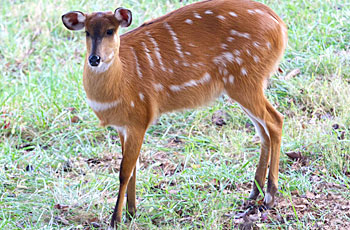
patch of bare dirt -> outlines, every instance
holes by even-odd
[[[233,218],[234,227],[238,229],[259,229],[263,226],[290,226],[299,221],[307,225],[313,229],[350,229],[350,222],[348,221],[350,217],[350,201],[340,194],[340,191],[346,192],[345,186],[329,182],[330,183],[321,183],[317,189],[318,192],[312,192],[308,191],[304,194],[301,194],[297,191],[292,191],[290,197],[277,194],[275,201],[275,207],[269,210],[259,209],[258,206],[262,204],[262,200],[255,203],[255,207],[245,211],[245,213],[240,213],[233,215],[233,213],[227,214],[228,217]]]

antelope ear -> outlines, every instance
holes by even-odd
[[[80,30],[84,28],[85,26],[85,22],[86,18],[85,14],[79,11],[71,11],[73,12],[69,12],[63,15],[62,16],[62,21],[66,28],[70,30]]]
[[[119,21],[121,27],[129,27],[132,22],[132,14],[130,10],[120,7],[116,9],[114,13],[115,18]]]

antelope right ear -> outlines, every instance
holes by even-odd
[[[66,28],[70,30],[80,30],[84,28],[85,26],[85,22],[86,18],[85,14],[79,11],[72,11],[62,15],[62,21]]]
[[[132,14],[130,10],[120,7],[116,9],[114,13],[115,18],[119,21],[121,27],[129,27],[132,22]]]

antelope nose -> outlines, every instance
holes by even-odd
[[[90,65],[93,66],[98,66],[100,62],[100,57],[97,55],[90,55],[89,60]]]

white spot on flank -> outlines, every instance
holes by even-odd
[[[231,30],[231,35],[234,35],[239,37],[243,37],[247,39],[251,38],[250,37],[250,34],[248,33],[242,33],[235,30]]]
[[[225,66],[226,66],[226,61],[230,62],[232,63],[234,59],[233,53],[232,55],[230,52],[224,52],[222,55],[218,56],[213,59],[213,62],[218,65],[221,64]]]
[[[170,88],[170,90],[174,91],[174,92],[182,90],[181,89],[181,87],[177,85],[171,85]]]
[[[164,88],[162,84],[158,83],[153,83],[153,85],[156,91],[158,91],[158,92],[163,90]]]
[[[198,81],[203,84],[204,83],[209,82],[211,79],[211,77],[209,73],[205,73],[203,77]]]
[[[246,51],[249,56],[251,56],[251,53],[249,49],[246,50]]]
[[[218,66],[218,70],[220,74],[220,75],[224,75],[224,70],[227,70],[225,68],[219,67]]]
[[[150,51],[147,47],[145,43],[146,42],[142,42],[142,44],[144,48],[145,52],[150,64],[151,68],[155,67],[154,66],[154,63],[152,58],[150,54]]]
[[[270,51],[271,48],[271,43],[269,42],[267,42],[266,45]]]
[[[190,66],[189,63],[185,62],[184,61],[183,66],[187,67]]]
[[[92,109],[92,110],[96,112],[100,112],[116,107],[120,102],[120,100],[116,100],[111,102],[99,102],[86,98],[88,104]]]
[[[263,15],[265,13],[259,9],[255,9],[255,12],[261,15]]]
[[[224,58],[229,61],[232,62],[233,60],[233,55],[230,53],[228,52],[224,52],[226,53],[223,53]]]
[[[144,95],[141,93],[139,93],[140,100],[143,101],[144,99]]]
[[[234,77],[235,76],[231,75],[229,77],[229,81],[232,85],[234,82]]]
[[[183,86],[186,87],[190,87],[198,85],[198,84],[195,80],[191,80],[189,81],[184,83]]]
[[[184,53],[189,56],[191,55],[191,53],[187,51]]]
[[[248,9],[247,12],[250,14],[254,14],[256,13],[252,10]]]
[[[131,47],[132,48],[130,48],[134,56],[135,60],[137,75],[138,73],[139,78],[142,78],[143,77],[140,66],[138,60],[135,50]]]
[[[235,60],[238,65],[241,65],[243,62],[243,60],[239,57],[235,57]]]
[[[241,74],[247,76],[247,71],[244,67],[242,68],[241,69]]]
[[[237,56],[239,56],[241,54],[239,50],[235,49],[233,53]]]
[[[210,15],[208,14],[212,14],[214,13],[210,10],[207,10],[203,13]]]
[[[166,70],[162,61],[162,59],[161,55],[159,51],[160,51],[158,44],[156,41],[151,35],[149,31],[146,31],[146,34],[150,39],[154,46],[155,53],[158,61],[160,65],[160,67],[163,71],[167,71]]]
[[[179,63],[179,61],[175,59],[174,58],[174,63],[178,65]]]
[[[232,12],[229,12],[230,15],[234,17],[238,17],[238,15],[234,12],[230,11]]]
[[[226,77],[223,77],[224,84],[228,83],[227,82],[227,81]]]
[[[258,48],[259,46],[260,48],[260,43],[258,42],[253,42],[253,45]]]
[[[225,20],[225,17],[221,15],[217,15],[219,16],[215,16],[221,20]]]
[[[231,42],[235,39],[232,37],[228,37],[227,40],[229,42]]]
[[[251,38],[250,37],[250,34],[248,33],[241,33],[239,36],[243,37],[247,39]]]
[[[258,61],[260,60],[258,56],[254,55],[253,58],[256,63],[260,62]]]
[[[179,54],[181,58],[184,58],[184,55],[182,51],[182,48],[179,42],[176,34],[173,30],[171,26],[166,22],[165,21],[164,25],[169,32],[172,38],[176,48],[176,50]]]
[[[191,19],[187,19],[184,21],[188,24],[193,24],[193,21]]]
[[[187,44],[192,47],[198,47],[192,43]]]
[[[195,12],[194,15],[195,18],[201,19],[202,18],[199,14]]]
[[[135,105],[133,101],[131,101],[130,105],[131,103],[131,107],[134,107]]]
[[[111,127],[112,127],[118,131],[122,136],[123,134],[124,139],[124,143],[127,139],[127,131],[126,127],[118,126],[111,125]]]
[[[191,80],[180,85],[172,85],[168,88],[171,88],[169,89],[175,92],[179,91],[187,87],[192,87],[197,86],[197,85],[206,83],[210,81],[211,77],[209,73],[205,73],[201,79],[197,80]]]
[[[222,45],[221,43],[221,48],[226,50],[228,47],[228,45],[223,43]]]
[[[228,73],[228,70],[226,69],[223,70],[223,74],[225,77]]]

